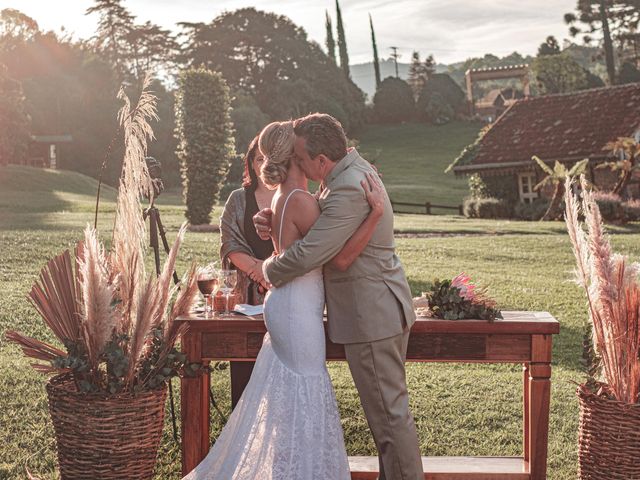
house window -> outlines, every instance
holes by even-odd
[[[523,173],[518,173],[518,181],[520,201],[524,203],[531,203],[538,198],[538,192],[534,191],[533,189],[536,183],[535,173],[531,172],[527,172]]]

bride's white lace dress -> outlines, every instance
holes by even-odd
[[[185,480],[348,480],[350,473],[335,396],[326,366],[325,337],[323,325],[324,293],[322,270],[316,269],[281,287],[271,289],[265,300],[265,320],[268,330],[254,367],[249,383],[219,437],[204,460],[186,476]]]

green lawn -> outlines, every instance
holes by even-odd
[[[392,199],[396,201],[423,204],[428,201],[433,204],[458,206],[468,192],[467,181],[463,178],[457,178],[451,173],[445,175],[444,170],[460,153],[464,147],[473,142],[482,126],[480,123],[460,122],[453,122],[443,126],[436,126],[420,123],[397,125],[371,125],[356,138],[360,141],[359,149],[366,158],[375,161],[381,173]]]
[[[406,269],[413,292],[418,294],[428,280],[436,276],[450,277],[463,270],[488,286],[503,309],[548,310],[561,322],[561,334],[554,339],[552,393],[549,450],[549,479],[567,480],[576,478],[576,444],[578,413],[575,384],[583,378],[580,363],[581,326],[586,314],[584,299],[578,288],[570,282],[573,259],[562,224],[467,220],[456,216],[436,217],[398,215],[397,226],[400,231],[427,234],[457,233],[465,235],[427,238],[397,238],[398,251]],[[43,264],[51,256],[72,245],[80,237],[83,226],[92,221],[95,183],[79,175],[12,167],[0,169],[0,242],[2,257],[0,264],[0,333],[10,328],[53,342],[52,337],[24,298]],[[411,364],[407,366],[412,409],[418,426],[423,455],[519,455],[521,451],[521,365]],[[0,457],[0,479],[25,479],[25,466],[43,479],[57,478],[53,433],[47,410],[43,376],[34,372],[16,347],[0,338]],[[349,455],[374,454],[374,447],[346,365],[335,363],[329,365],[339,404]],[[219,236],[211,233],[188,233],[177,267],[181,273],[192,260],[204,262],[217,256]],[[168,415],[160,451],[156,479],[180,478],[180,452],[171,439],[171,428]],[[636,224],[615,229],[613,239],[616,249],[637,259],[640,255],[640,226]],[[177,195],[168,195],[160,198],[162,215],[171,241],[184,217]],[[114,192],[108,188],[98,223],[104,238],[109,238],[113,220]],[[216,396],[225,412],[230,412],[227,371],[215,373],[213,380]],[[220,432],[221,422],[213,413],[212,438]],[[393,173],[384,174],[393,189]]]

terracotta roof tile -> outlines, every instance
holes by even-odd
[[[640,127],[640,82],[621,86],[600,88],[571,93],[526,98],[516,102],[502,114],[482,139],[477,153],[471,164],[481,164],[529,161],[534,154],[545,160],[566,159],[573,157],[594,157],[603,155],[603,147],[608,142],[622,136],[632,136]]]

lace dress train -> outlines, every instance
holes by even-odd
[[[184,480],[347,480],[350,476],[348,463],[334,391],[326,368],[325,339],[322,317],[324,305],[324,292],[321,268],[267,293],[265,304],[265,320],[268,330],[248,385],[217,440],[206,457]]]

